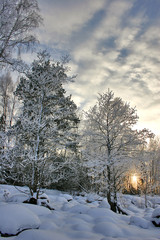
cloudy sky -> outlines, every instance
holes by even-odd
[[[54,59],[69,53],[71,60],[70,65],[73,73],[77,74],[76,81],[67,87],[68,93],[72,93],[72,97],[80,108],[87,109],[96,102],[97,94],[106,92],[108,88],[114,91],[116,97],[120,97],[125,101],[129,102],[132,107],[136,107],[139,118],[139,123],[138,127],[143,128],[145,127],[151,129],[156,135],[160,135],[160,39],[160,0],[44,0],[38,0],[42,15],[44,19],[44,23],[37,33],[41,44],[41,48],[48,48]]]

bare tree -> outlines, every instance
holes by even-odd
[[[42,20],[41,16],[39,14],[39,10],[37,2],[37,0],[1,0],[0,3],[0,65],[1,67],[7,63],[8,64],[12,65],[16,62],[15,61],[12,57],[12,53],[18,48],[23,47],[29,47],[32,45],[31,44],[35,43],[36,39],[32,32],[31,31],[37,27],[38,27]]]

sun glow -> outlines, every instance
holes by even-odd
[[[132,181],[133,183],[137,182],[137,176],[133,175],[135,176],[132,176]]]
[[[131,183],[134,188],[137,189],[138,179],[138,177],[134,174],[131,178]]]

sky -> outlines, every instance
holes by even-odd
[[[71,93],[74,101],[81,109],[87,110],[95,104],[97,99],[98,93],[105,93],[109,89],[113,91],[116,97],[120,97],[132,107],[136,107],[139,118],[139,122],[136,128],[147,128],[154,132],[156,135],[160,135],[160,43],[160,0],[44,0],[38,0],[39,5],[44,22],[42,26],[38,29],[37,34],[42,49],[47,48],[53,58],[57,59],[68,54],[71,60],[70,62],[71,72],[77,75],[74,83],[70,84],[66,87],[67,93]]]

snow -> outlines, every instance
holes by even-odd
[[[94,218],[105,217],[103,216],[108,216],[111,218],[109,219],[116,218],[117,218],[117,214],[108,209],[104,208],[90,208],[88,212],[88,214]]]
[[[69,240],[69,238],[68,238],[63,234],[57,233],[52,231],[38,230],[28,230],[26,231],[21,233],[14,239],[19,240],[55,240],[53,239],[58,240],[63,240],[61,239]]]
[[[135,216],[131,216],[130,220],[130,224],[135,224],[135,225],[145,229],[149,229],[148,228],[150,224],[150,221],[148,221],[143,218],[142,218]]]
[[[28,199],[28,195],[24,194],[13,194],[15,195],[11,195],[7,197],[6,201],[9,202],[23,202],[27,200]]]
[[[38,228],[40,225],[40,221],[38,217],[31,211],[24,206],[22,206],[18,204],[6,204],[8,203],[0,205],[0,231],[2,234],[6,234],[15,235],[19,232],[23,231],[25,229],[34,228]]]
[[[36,205],[30,204],[24,204],[22,205],[26,207],[26,208],[30,210],[39,217],[40,216],[49,216],[47,215],[52,214],[50,210],[48,208]]]
[[[118,226],[115,224],[111,222],[99,222],[101,223],[97,223],[94,228],[94,230],[96,233],[100,233],[104,235],[105,236],[113,237],[114,238],[121,237],[123,236],[122,231],[119,226]]]
[[[62,196],[68,201],[74,200],[73,199],[73,197],[71,195],[67,194],[63,194]]]
[[[103,199],[99,205],[100,208],[106,208],[110,209],[110,206],[107,200],[108,199]]]
[[[152,219],[153,223],[160,227],[160,207],[159,207],[155,209],[152,214]]]
[[[45,192],[44,196],[50,200],[50,204],[54,206],[55,210],[49,210],[48,208],[41,206],[22,203],[22,199],[26,196],[22,193],[18,193],[14,187],[6,185],[0,185],[0,233],[15,235],[17,236],[5,237],[0,237],[0,239],[17,240],[76,240],[74,239],[83,240],[112,240],[116,239],[121,240],[156,240],[160,239],[160,228],[156,228],[152,223],[152,219],[160,215],[160,206],[155,209],[151,207],[146,209],[144,207],[144,198],[129,196],[131,195],[121,195],[121,204],[124,210],[130,214],[128,216],[114,213],[110,209],[106,198],[99,197],[96,195],[73,196],[67,193],[53,190],[44,190]],[[4,197],[4,192],[9,193],[7,198]],[[157,202],[152,197],[151,202]]]
[[[69,209],[68,211],[72,213],[76,213],[83,214],[88,212],[90,208],[88,208],[90,207],[83,204],[78,204],[74,206]]]
[[[160,219],[160,207],[159,207],[155,209],[152,214],[152,218],[154,218],[159,217]]]

